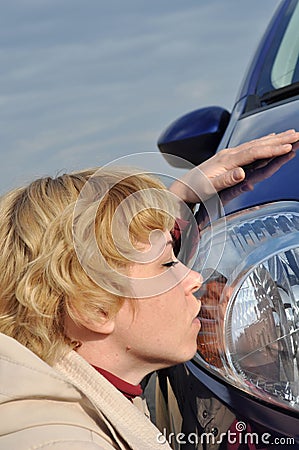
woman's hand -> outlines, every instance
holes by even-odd
[[[272,158],[289,153],[292,149],[292,144],[299,140],[299,133],[294,130],[289,130],[278,134],[271,134],[258,139],[253,140],[235,147],[222,150],[208,160],[191,170],[179,180],[176,180],[170,187],[170,191],[177,195],[186,202],[191,203],[196,203],[205,199],[217,191],[236,185],[245,179],[245,173],[243,167],[258,160]]]

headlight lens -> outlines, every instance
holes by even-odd
[[[245,391],[266,401],[294,410],[299,410],[299,354],[298,350],[299,336],[299,204],[295,202],[279,202],[246,210],[213,223],[213,230],[206,229],[202,234],[194,269],[209,276],[201,292],[202,309],[200,314],[202,325],[198,338],[198,352],[195,359],[228,382]]]

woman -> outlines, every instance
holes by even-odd
[[[200,325],[198,318],[200,303],[194,295],[201,285],[201,275],[188,269],[173,254],[172,231],[178,211],[176,203],[161,182],[147,175],[124,169],[98,169],[36,180],[28,186],[13,191],[2,197],[0,213],[0,410],[0,449],[86,450],[91,449],[129,449],[148,450],[170,448],[140,408],[141,380],[152,371],[191,359],[196,350],[196,340]],[[200,167],[217,190],[245,179],[242,166],[256,159],[291,153],[292,143],[298,140],[299,134],[291,130],[276,136],[269,136],[233,149],[223,151]],[[185,201],[198,201],[198,169],[194,169],[182,180],[174,183],[170,190]],[[204,195],[209,195],[209,190],[203,185]]]

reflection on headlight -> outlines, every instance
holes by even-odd
[[[223,323],[225,315],[227,302],[222,301],[220,304],[220,299],[227,280],[224,276],[216,272],[204,285],[201,290],[201,294],[200,298],[201,302],[201,309],[199,316],[201,323],[201,329],[199,333],[197,341],[199,354],[210,364],[218,368],[222,367],[222,360],[224,349],[224,345],[222,337]]]
[[[202,327],[198,337],[198,353],[195,359],[228,382],[243,390],[268,402],[292,409],[299,409],[299,242],[299,207],[297,202],[283,202],[256,208],[235,214],[216,226],[216,233],[209,236],[209,231],[203,232],[195,268],[200,271],[209,270],[211,275],[203,287],[201,293],[202,309],[200,315]],[[216,246],[221,244],[225,240],[224,253],[220,259]],[[207,248],[213,249],[207,258]]]
[[[235,296],[229,308],[226,333],[227,341],[227,348],[233,368],[238,378],[244,378],[256,388],[287,401],[294,405],[299,403],[299,387],[298,322],[298,300],[294,297],[293,285],[297,291],[299,280],[295,275],[293,267],[289,264],[288,257],[294,262],[296,258],[297,248],[296,250],[281,253],[271,258],[250,273]],[[299,269],[296,263],[295,270]]]

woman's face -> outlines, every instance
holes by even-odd
[[[193,357],[197,348],[196,340],[200,327],[200,322],[197,317],[200,309],[200,302],[193,294],[200,288],[202,281],[201,275],[189,269],[175,258],[173,251],[172,239],[169,232],[159,232],[151,237],[151,245],[140,246],[138,261],[132,264],[129,271],[134,297],[126,300],[116,317],[114,333],[119,343],[123,343],[123,349],[132,362],[149,366],[153,370],[186,361]]]

